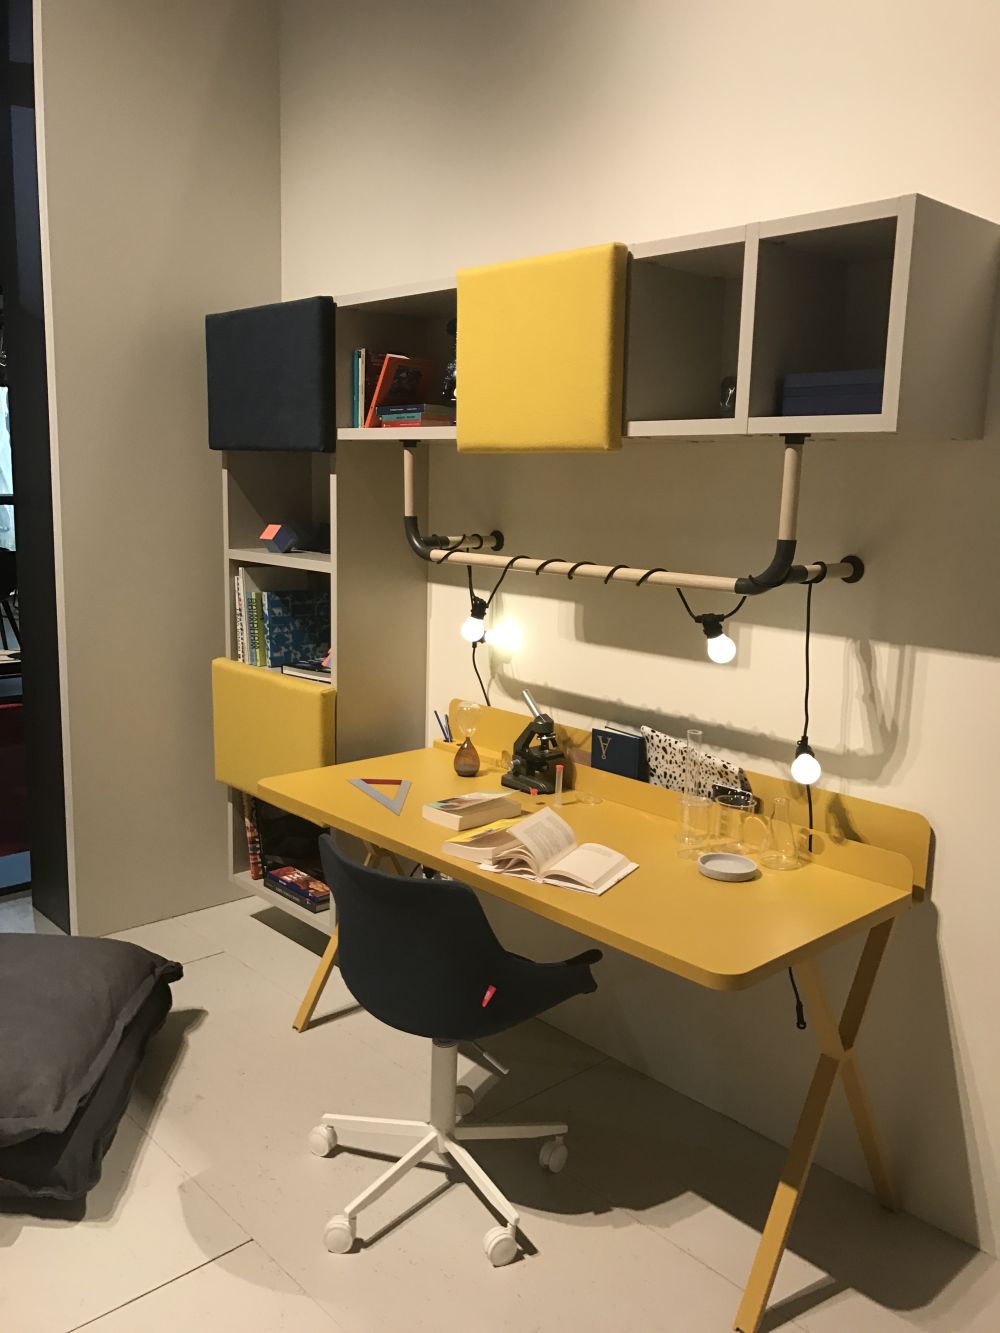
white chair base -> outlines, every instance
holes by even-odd
[[[449,1157],[493,1209],[505,1220],[506,1226],[493,1226],[483,1238],[484,1250],[495,1267],[510,1263],[519,1252],[516,1236],[519,1220],[516,1210],[462,1144],[471,1141],[529,1139],[545,1139],[538,1156],[541,1167],[555,1174],[565,1166],[568,1154],[563,1138],[567,1130],[566,1124],[492,1125],[467,1126],[456,1123],[457,1045],[433,1043],[432,1051],[431,1109],[428,1121],[383,1119],[371,1117],[327,1114],[309,1134],[309,1148],[315,1155],[329,1156],[338,1145],[340,1132],[348,1131],[405,1137],[414,1143],[384,1174],[329,1221],[324,1232],[325,1245],[333,1254],[350,1252],[356,1239],[356,1216],[432,1152]]]

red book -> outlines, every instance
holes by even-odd
[[[378,408],[420,402],[426,395],[432,373],[432,363],[426,359],[387,354],[383,362],[364,422],[365,429],[379,426]]]

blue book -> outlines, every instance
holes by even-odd
[[[305,660],[325,657],[330,648],[331,636],[331,605],[329,589],[306,588],[293,590],[264,592],[262,600],[263,627],[268,667],[280,667]]]
[[[359,404],[358,400],[359,390],[359,372],[360,350],[356,349],[352,355],[352,426],[356,428],[359,424]]]
[[[595,727],[592,732],[591,766],[640,781],[648,781],[648,773],[645,740],[642,735],[621,731],[611,727]]]

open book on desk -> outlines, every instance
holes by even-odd
[[[511,828],[491,835],[489,841],[490,860],[481,865],[482,869],[569,888],[593,894],[602,894],[637,868],[637,864],[609,848],[595,843],[578,844],[570,826],[551,809],[546,807]]]

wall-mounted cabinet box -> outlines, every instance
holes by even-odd
[[[425,388],[423,402],[441,402],[446,365],[454,358],[455,341],[448,324],[456,317],[457,297],[455,285],[441,282],[345,296],[337,299],[336,385],[338,440],[370,438],[376,431],[380,439],[411,438],[455,440],[455,426],[441,427],[400,428],[398,433],[382,426],[357,434],[365,427],[353,427],[354,379],[354,350],[363,348],[372,352],[391,353],[429,360],[432,366],[430,384]]]
[[[746,433],[748,369],[740,338],[748,296],[753,297],[747,282],[747,228],[631,247],[625,387],[625,413],[629,435],[654,436]]]
[[[728,231],[633,247],[631,303],[626,371],[627,434],[631,436],[889,433],[947,439],[980,438],[983,432],[1000,246],[999,225],[916,194],[869,204],[749,225],[741,232]],[[720,422],[720,389],[735,359],[737,384],[731,417]]]

